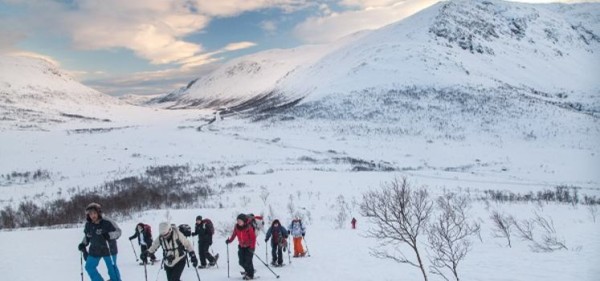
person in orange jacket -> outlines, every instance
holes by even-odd
[[[244,214],[240,214],[237,218],[237,223],[234,228],[232,235],[226,240],[226,244],[230,243],[237,237],[239,245],[238,250],[239,265],[243,267],[245,271],[245,276],[244,274],[243,280],[250,280],[254,279],[254,272],[255,272],[252,259],[253,259],[256,243],[256,234],[254,228],[250,225],[251,221],[251,218]]]

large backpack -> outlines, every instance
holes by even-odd
[[[152,233],[151,226],[147,224],[144,224],[143,227],[144,232],[146,232],[149,237],[152,237]]]
[[[208,232],[210,235],[214,235],[215,229],[214,231],[214,226],[211,220],[209,219],[205,219],[202,221],[205,225],[205,228]]]
[[[264,221],[262,221],[263,217],[261,216],[256,216],[253,214],[249,214],[248,216],[250,221],[250,225],[252,226],[254,230],[260,230],[262,225],[264,225]],[[257,220],[261,220],[261,225],[258,224]]]
[[[179,231],[186,237],[190,237],[192,235],[192,231],[190,226],[187,224],[182,224],[178,226]]]

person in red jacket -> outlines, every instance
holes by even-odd
[[[351,222],[352,228],[352,229],[356,229],[356,225],[357,221],[356,218],[352,218]]]
[[[230,243],[237,237],[239,245],[238,250],[239,265],[243,267],[245,271],[245,276],[244,274],[243,280],[250,280],[254,279],[254,272],[253,259],[256,242],[256,234],[253,227],[250,224],[250,218],[244,214],[240,214],[237,218],[237,223],[235,227],[231,236],[226,240],[226,244]]]

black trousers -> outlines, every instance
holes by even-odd
[[[254,249],[247,248],[243,248],[238,246],[238,251],[239,265],[244,268],[245,271],[248,276],[253,278],[254,276],[253,255],[254,255],[253,250]]]
[[[141,249],[141,252],[140,257],[142,261],[143,262],[147,263],[147,260],[148,256],[149,256],[152,261],[156,260],[156,257],[154,253],[151,253],[148,255],[144,255],[144,252],[150,248],[146,245],[140,245]]]
[[[177,263],[172,267],[164,266],[167,278],[167,281],[179,281],[186,264],[186,258],[183,258]]]
[[[209,263],[213,263],[216,259],[210,254],[209,249],[211,243],[206,241],[198,241],[198,251],[201,265],[206,267],[207,263],[207,259]]]
[[[282,248],[279,244],[275,244],[271,243],[272,251],[272,263],[275,264],[282,265],[283,261],[283,253]]]

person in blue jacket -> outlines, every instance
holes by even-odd
[[[92,281],[104,281],[97,269],[100,259],[103,259],[108,270],[110,281],[121,281],[120,273],[117,266],[117,240],[121,235],[121,230],[115,222],[111,220],[102,217],[102,212],[101,205],[97,203],[90,203],[86,209],[86,216],[87,222],[84,228],[84,236],[83,241],[78,245],[79,250],[83,252],[86,259],[85,268],[91,280]],[[89,250],[85,249],[89,244]]]
[[[268,230],[266,234],[265,243],[272,237],[271,241],[272,253],[272,260],[271,264],[274,266],[282,266],[283,262],[283,256],[282,249],[286,248],[287,246],[288,231],[281,225],[279,220],[275,219],[272,223],[271,227]]]

